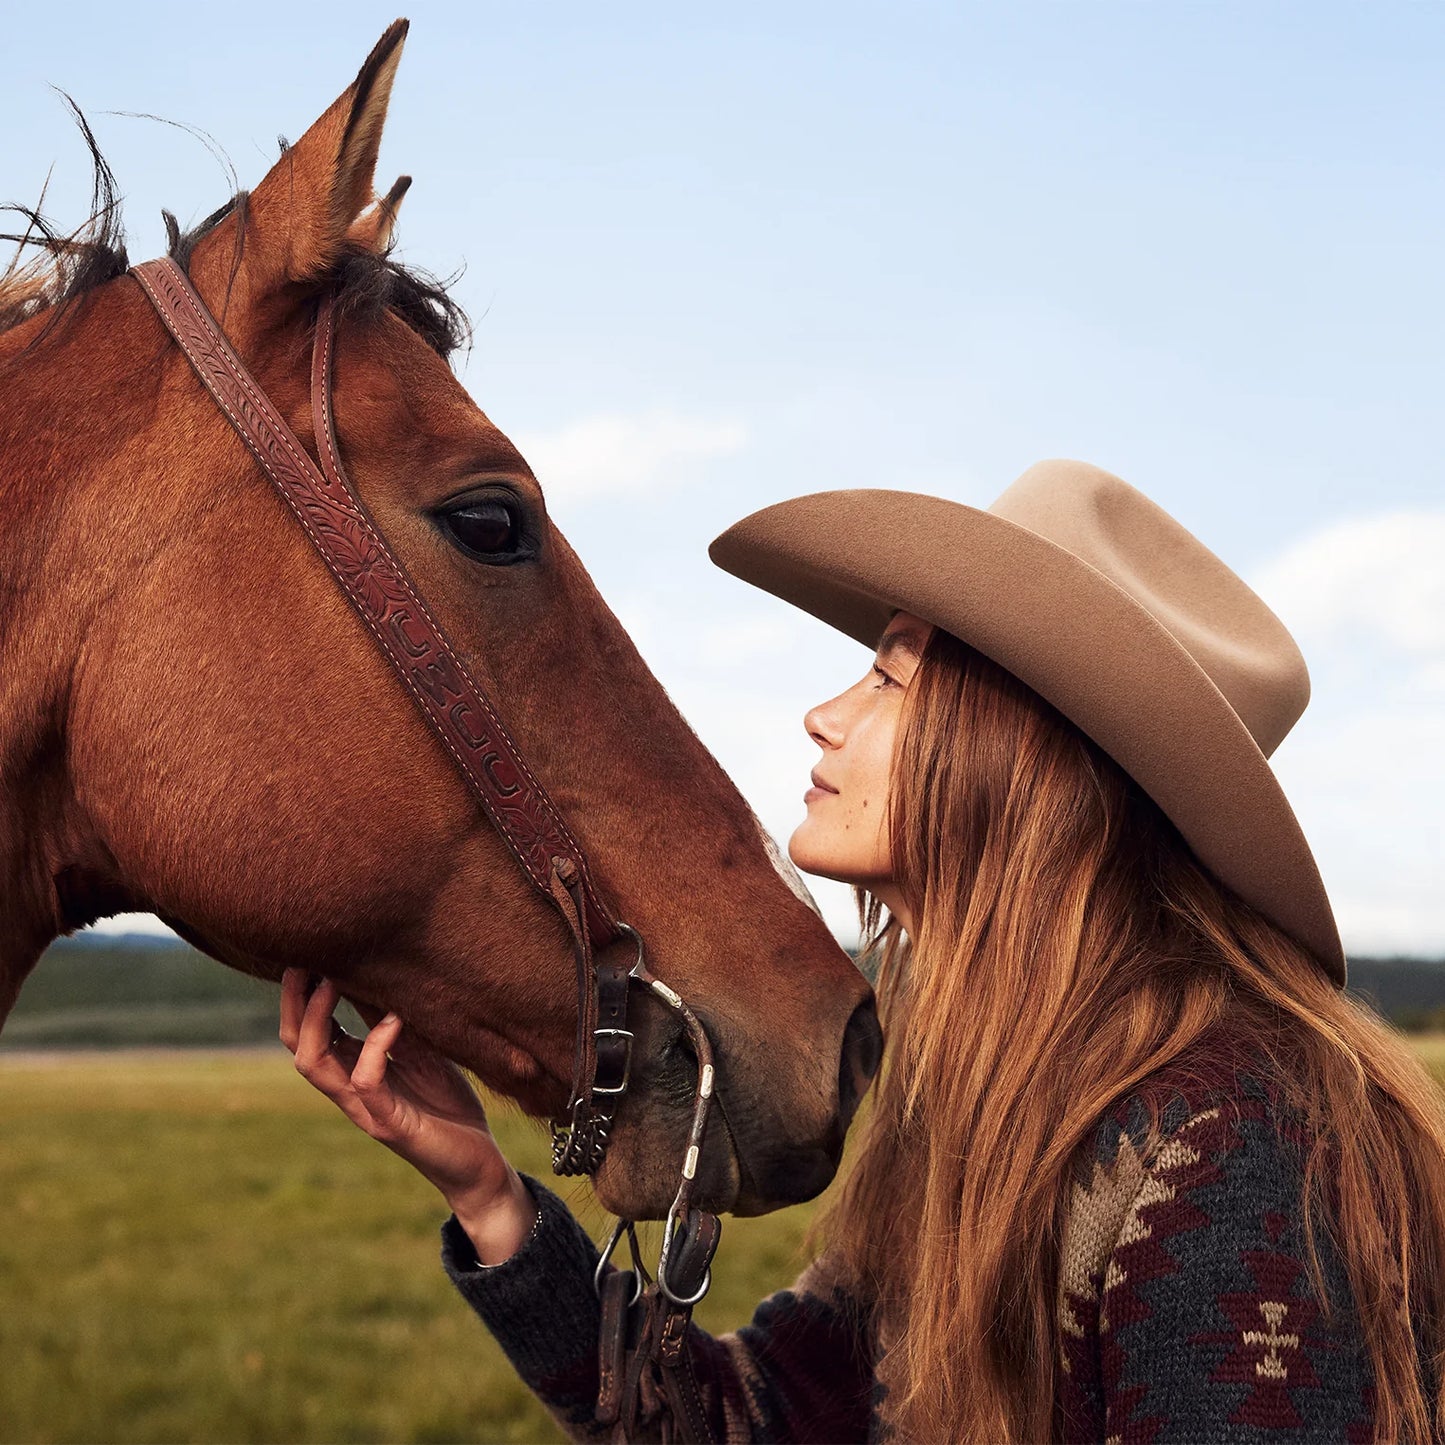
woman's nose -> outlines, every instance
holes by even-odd
[[[843,733],[836,705],[838,699],[816,705],[805,714],[804,725],[809,737],[822,747],[835,748],[841,745]]]

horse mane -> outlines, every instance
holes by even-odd
[[[90,152],[93,176],[90,215],[80,227],[65,233],[44,215],[45,190],[34,207],[11,203],[0,207],[25,222],[21,232],[0,233],[0,240],[15,243],[15,253],[0,275],[0,336],[45,311],[51,317],[29,344],[33,346],[52,333],[79,299],[106,283],[125,274],[129,268],[118,184],[83,113],[67,94],[64,98]],[[359,249],[346,249],[329,273],[341,312],[371,320],[392,311],[445,360],[471,343],[471,325],[465,310],[449,293],[461,272],[442,279],[397,260],[390,247],[382,253]],[[233,213],[238,217],[232,279],[244,253],[247,225],[247,192],[238,189],[228,201],[193,228],[183,231],[170,211],[163,212],[170,256],[186,269],[197,244]]]
[[[6,204],[0,210],[20,217],[26,223],[21,233],[0,233],[0,241],[15,242],[15,253],[0,276],[0,333],[5,333],[43,311],[54,308],[55,316],[44,332],[52,330],[75,300],[127,271],[129,267],[116,180],[83,113],[67,94],[64,99],[90,152],[93,174],[90,218],[69,234],[60,231],[42,214],[48,182],[35,206]],[[40,253],[27,259],[28,248]]]

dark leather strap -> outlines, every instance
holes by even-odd
[[[604,1275],[600,1289],[600,1318],[598,1367],[600,1384],[595,1416],[598,1424],[612,1427],[617,1425],[621,1417],[624,1387],[629,1351],[635,1344],[631,1336],[634,1323],[633,1298],[637,1277],[633,1270],[611,1270]]]
[[[720,1240],[722,1222],[714,1213],[694,1208],[676,1229],[669,1250],[667,1265],[669,1287],[675,1296],[689,1298],[700,1293],[707,1277]]]
[[[632,1271],[608,1271],[601,1284],[602,1324],[599,1345],[599,1395],[595,1423],[610,1430],[616,1443],[658,1438],[681,1445],[712,1445],[716,1438],[696,1376],[689,1340],[692,1307],[674,1305],[652,1283],[635,1304],[627,1305],[635,1276]]]
[[[696,1381],[691,1355],[684,1352],[676,1365],[663,1363],[660,1369],[662,1381],[662,1389],[674,1422],[674,1439],[689,1445],[713,1445],[715,1438],[710,1426],[703,1400]]]

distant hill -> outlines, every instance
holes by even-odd
[[[162,936],[81,934],[54,944],[29,978],[0,1038],[0,1050],[143,1047],[209,1047],[277,1042],[278,989],[225,968],[179,940]],[[1445,1029],[1445,960],[1360,958],[1349,963],[1351,989],[1404,1029]],[[353,1032],[363,1027],[347,1008],[342,1019]]]
[[[147,934],[97,935],[83,933],[54,943],[30,975],[0,1037],[0,1051],[25,1049],[156,1047],[211,1047],[278,1042],[279,994],[277,987],[226,968],[178,939]],[[362,1028],[360,1020],[344,1005],[341,1019],[353,1032]]]
[[[1394,957],[1379,959],[1368,958],[1352,959],[1347,964],[1350,991],[1365,999],[1399,1027],[1412,1030],[1445,1029],[1445,960],[1424,960],[1413,958]]]

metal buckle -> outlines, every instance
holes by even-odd
[[[621,1082],[615,1086],[600,1086],[594,1082],[591,1090],[592,1096],[619,1096],[625,1093],[629,1085],[632,1048],[634,1034],[631,1030],[609,1027],[600,1027],[594,1030],[594,1040],[603,1036],[624,1037],[627,1041]]]

